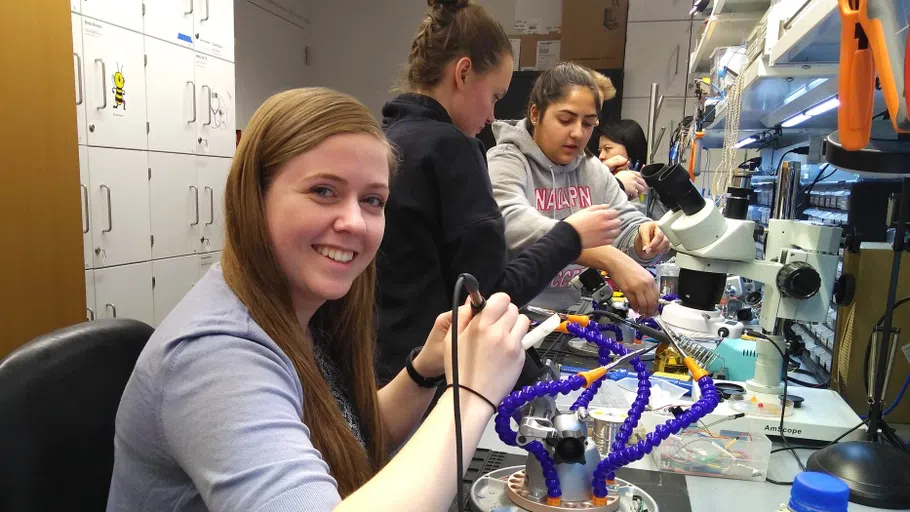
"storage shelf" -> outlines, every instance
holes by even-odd
[[[730,14],[712,15],[707,21],[696,48],[691,57],[690,69],[691,73],[711,71],[711,56],[717,48],[742,45],[750,31],[761,18],[761,13],[747,13],[745,14]]]
[[[779,39],[771,48],[770,63],[774,65],[808,63],[835,63],[839,62],[840,32],[841,24],[837,0],[812,0],[794,21],[789,29],[782,33]]]
[[[837,65],[825,65],[770,66],[764,58],[758,58],[743,70],[743,88],[739,130],[742,138],[777,125],[794,114],[837,93]],[[817,116],[798,126],[785,130],[783,144],[788,140],[797,142],[811,135],[827,135],[836,125],[836,109],[827,113]],[[714,120],[705,127],[706,134],[705,147],[721,147],[728,109],[726,100],[718,104]],[[813,84],[817,85],[800,96],[795,95],[802,89],[808,88]]]
[[[715,0],[712,14],[716,15],[724,13],[758,13],[759,17],[771,6],[771,0]]]

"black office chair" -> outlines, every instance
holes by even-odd
[[[113,445],[115,417],[124,388],[140,353],[154,329],[140,321],[124,319],[104,319],[71,326],[34,339],[11,354],[0,363],[0,512],[77,511],[101,511],[105,510],[113,463]]]

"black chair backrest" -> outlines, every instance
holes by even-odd
[[[11,354],[0,363],[0,510],[5,512],[67,510],[101,511],[105,509],[112,471],[115,417],[124,388],[140,353],[154,330],[140,321],[124,319],[104,319],[71,326],[34,339]]]

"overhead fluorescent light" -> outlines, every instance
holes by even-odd
[[[818,115],[836,108],[839,106],[839,100],[837,96],[835,96],[820,103],[806,111],[805,114],[810,117]]]
[[[784,128],[787,128],[795,126],[805,121],[811,117],[811,116],[801,113],[786,120],[780,125]]]
[[[736,143],[734,147],[738,149],[750,144],[751,144],[757,141],[756,137],[752,136],[747,138],[743,139]]]
[[[784,101],[783,104],[786,105],[791,103],[808,92],[812,90],[822,84],[828,80],[828,78],[819,78],[814,80],[808,84],[804,86],[799,88],[788,96]]]

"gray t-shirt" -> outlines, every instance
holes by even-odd
[[[107,510],[136,512],[243,511],[329,511],[340,503],[337,485],[326,464],[310,440],[309,422],[303,410],[303,390],[291,360],[251,318],[248,311],[224,281],[220,264],[214,265],[155,331],[139,358],[124,393],[116,419],[115,458]],[[317,345],[317,361],[357,439],[363,439],[343,373]]]

